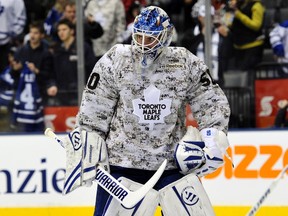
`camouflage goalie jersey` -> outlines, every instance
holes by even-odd
[[[174,149],[177,143],[184,135],[186,131],[185,122],[185,105],[190,105],[194,117],[197,121],[200,129],[211,127],[227,132],[230,110],[227,98],[217,84],[212,83],[207,66],[198,58],[184,48],[178,47],[169,47],[164,50],[162,55],[155,61],[154,65],[146,69],[140,68],[136,62],[140,62],[140,55],[132,51],[132,46],[119,44],[111,48],[96,64],[91,74],[83,93],[81,106],[77,118],[77,124],[81,127],[89,128],[96,131],[105,138],[108,150],[110,164],[124,167],[148,170],[156,170],[165,158],[169,161],[166,169],[175,169],[176,167],[173,157]]]

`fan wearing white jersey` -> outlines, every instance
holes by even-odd
[[[283,67],[279,68],[278,70],[279,76],[287,78],[288,76],[288,20],[286,20],[281,23],[273,28],[269,34],[269,37],[272,48],[275,55],[278,63],[283,64]]]
[[[144,199],[131,209],[125,208],[113,200],[106,191],[99,187],[97,189],[96,206],[94,215],[153,215],[159,202],[165,215],[175,215],[176,212],[187,215],[214,215],[213,210],[197,176],[203,176],[214,171],[223,164],[223,156],[225,149],[221,143],[227,144],[226,136],[230,112],[228,101],[220,87],[214,83],[204,62],[184,48],[180,47],[169,47],[173,32],[173,26],[165,11],[158,7],[151,6],[144,9],[135,19],[132,36],[133,40],[131,45],[116,44],[97,62],[91,74],[83,93],[81,105],[77,117],[77,129],[97,133],[106,143],[111,175],[116,178],[120,177],[121,182],[133,191],[150,178],[164,160],[168,160],[166,169],[156,185]],[[199,125],[200,132],[195,128],[191,132],[191,128],[187,131],[185,124],[186,113],[185,108],[187,104],[191,107],[193,114]],[[175,199],[172,203],[169,197]]]
[[[23,0],[0,0],[0,72],[2,72],[5,67],[8,66],[8,53],[10,49],[10,44],[14,38],[20,35],[23,31],[26,24],[26,10],[25,5]]]

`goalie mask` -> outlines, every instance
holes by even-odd
[[[173,26],[170,22],[170,18],[168,16],[165,11],[158,7],[154,6],[150,6],[146,8],[135,18],[134,23],[132,37],[132,44],[133,50],[135,50],[137,55],[140,55],[140,65],[142,68],[146,68],[150,66],[159,56],[162,52],[163,48],[169,46],[171,42],[173,33]]]

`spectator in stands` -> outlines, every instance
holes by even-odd
[[[77,60],[78,59],[76,47],[75,29],[75,25],[71,21],[67,19],[62,19],[58,22],[57,29],[58,36],[61,42],[57,44],[54,48],[54,57],[53,55],[54,63],[54,72],[56,79],[57,85],[59,89],[58,100],[62,105],[78,105],[78,93],[77,89],[78,83]],[[96,60],[92,47],[85,43],[84,44],[85,71],[85,80],[87,80],[89,75],[93,68],[95,64]]]
[[[127,26],[134,21],[135,15],[135,11],[136,13],[135,9],[138,8],[138,5],[142,7],[146,6],[146,0],[122,0],[123,4],[124,4],[125,12],[126,22]]]
[[[234,12],[234,17],[231,28],[230,28],[232,35],[233,44],[235,49],[235,68],[242,70],[250,70],[254,68],[257,64],[261,62],[263,53],[263,48],[264,42],[263,31],[264,13],[265,9],[260,0],[231,0],[229,6]]]
[[[12,114],[14,93],[14,87],[13,85],[14,81],[11,75],[12,67],[12,63],[14,60],[14,54],[16,50],[16,47],[11,47],[8,54],[8,58],[9,64],[4,70],[0,72],[0,114],[1,130],[4,131],[10,131],[11,129],[10,127]]]
[[[205,26],[205,1],[199,0],[193,7],[191,13],[191,17],[198,19],[193,21],[197,24],[196,25],[193,30],[194,31],[186,32],[185,33],[184,37],[182,37],[181,44],[188,49],[194,54],[204,60],[204,51],[205,45],[204,47],[206,29]],[[219,5],[218,7],[219,2],[215,0],[211,0],[211,19],[212,23],[211,28],[212,26],[211,43],[211,53],[212,67],[210,71],[213,79],[221,86],[223,85],[223,73],[219,73],[219,66],[218,57],[219,47],[218,49],[220,34],[216,31],[219,24],[218,16],[216,16],[216,12],[218,12]]]
[[[134,1],[130,7],[129,10],[126,15],[129,14],[129,16],[132,21],[132,22],[127,23],[127,26],[125,32],[123,32],[123,43],[127,44],[131,44],[132,37],[133,23],[134,20],[137,15],[139,15],[140,12],[143,6],[143,5],[139,4],[141,3],[137,1]],[[132,19],[133,17],[133,21]]]
[[[288,119],[286,115],[287,115],[288,104],[288,100],[280,100],[278,103],[279,110],[277,112],[275,119],[275,124],[274,122],[275,127],[280,127],[280,128],[284,127],[288,127]]]
[[[45,37],[45,33],[43,23],[38,21],[34,21],[36,22],[31,23],[29,27],[29,41],[15,53],[15,61],[13,65],[14,72],[13,70],[14,85],[17,89],[20,73],[24,66],[26,64],[31,71],[36,74],[36,77],[42,99],[43,99],[43,104],[46,105],[49,96],[55,96],[57,93],[57,89],[55,81],[53,78],[53,60],[52,55],[49,51],[49,45],[42,39]]]
[[[19,71],[20,76],[18,78],[18,84],[15,90],[15,96],[13,102],[13,111],[11,125],[11,129],[16,131],[23,132],[43,132],[44,128],[44,117],[42,99],[36,77],[36,74],[30,70],[26,62]],[[14,82],[16,81],[14,78]]]
[[[122,0],[91,0],[86,4],[84,13],[86,17],[93,16],[95,21],[99,23],[102,27],[105,33],[101,37],[92,40],[93,42],[93,47],[97,60],[102,57],[102,55],[108,51],[111,47],[117,43],[123,43],[123,33],[126,27],[125,15],[125,11],[124,6]]]
[[[230,29],[234,18],[234,10],[230,9],[228,4],[227,1],[222,1],[221,5],[217,11],[219,17],[218,20],[217,25],[217,30],[219,34],[218,55],[219,71],[219,75],[220,73],[223,77],[225,72],[232,69],[236,69],[233,62],[234,58],[234,50],[233,45],[232,36],[229,32],[229,27]],[[225,84],[224,82],[223,85]]]
[[[280,76],[283,77],[288,77],[288,19],[279,25],[276,25],[272,30],[269,35],[270,37],[270,42],[274,53],[277,59],[277,62],[287,64],[287,65],[284,66],[280,68],[279,73]]]
[[[101,25],[97,22],[95,21],[93,16],[87,16],[83,23],[84,35],[85,40],[92,48],[92,39],[96,39],[102,36],[103,34],[103,29]],[[56,27],[59,21],[63,19],[67,19],[75,25],[76,25],[76,5],[74,1],[69,1],[65,3],[63,13],[61,17],[55,22],[53,26],[51,26],[53,34],[53,38],[57,41],[60,41],[59,37],[58,39],[57,31],[54,30]],[[52,45],[53,47],[53,42]]]
[[[199,23],[194,29],[194,36],[195,34],[194,40],[197,45],[195,48],[196,49],[194,54],[196,55],[203,60],[204,60],[204,55],[205,57],[204,51],[205,29],[205,6],[204,4],[199,7],[198,16],[198,23]],[[218,65],[218,50],[219,38],[219,34],[216,29],[216,27],[212,24],[211,45],[211,59],[212,67],[210,71],[212,77],[218,84],[222,85],[223,81],[223,77],[219,76]],[[213,5],[211,5],[211,11],[212,21],[213,23],[215,13],[215,9]]]
[[[14,88],[13,85],[14,81],[11,75],[12,69],[13,71],[12,64],[14,61],[14,56],[16,49],[16,47],[11,47],[8,53],[8,60],[9,64],[7,66],[4,70],[0,72],[0,107],[6,107],[7,110],[9,106],[10,107],[13,101],[14,92]]]
[[[48,36],[53,35],[54,30],[53,26],[54,26],[56,22],[58,22],[61,17],[62,17],[64,9],[64,7],[68,1],[69,0],[56,0],[54,5],[49,11],[45,20],[44,25],[45,31]]]
[[[44,127],[44,122],[43,105],[46,105],[46,102],[49,96],[55,96],[57,93],[57,88],[52,76],[52,56],[48,49],[48,44],[42,40],[45,34],[43,24],[44,23],[35,21],[29,25],[29,39],[28,43],[18,49],[15,55],[15,59],[12,63],[12,67],[13,69],[11,73],[14,81],[15,94],[13,108],[13,120],[12,125],[15,126],[15,130],[18,131],[28,132],[43,131]]]
[[[74,24],[76,24],[76,19],[77,21],[76,14],[76,5],[75,1],[69,1],[64,5],[64,9],[62,17],[59,19],[65,19],[65,18],[69,20]]]
[[[10,48],[13,43],[13,39],[14,40],[19,36],[20,36],[24,29],[26,22],[26,9],[23,0],[2,0],[4,1],[0,1],[0,71],[2,72],[4,69],[8,64],[8,55]]]

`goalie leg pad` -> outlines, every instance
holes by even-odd
[[[179,180],[170,184],[163,188],[159,191],[159,195],[160,205],[165,216],[185,215],[194,216],[192,215],[203,216],[216,216],[212,206],[209,198],[206,193],[206,192],[199,179],[195,174],[192,173],[185,176]]]
[[[113,215],[122,216],[135,216],[133,215],[142,216],[154,216],[154,214],[159,202],[158,193],[158,191],[151,189],[142,200],[138,203],[132,208],[126,208],[119,202],[111,196],[109,198],[106,204],[104,211],[104,216],[109,216]],[[144,185],[131,180],[124,177],[121,177],[117,179],[120,182],[131,191],[135,191]]]

